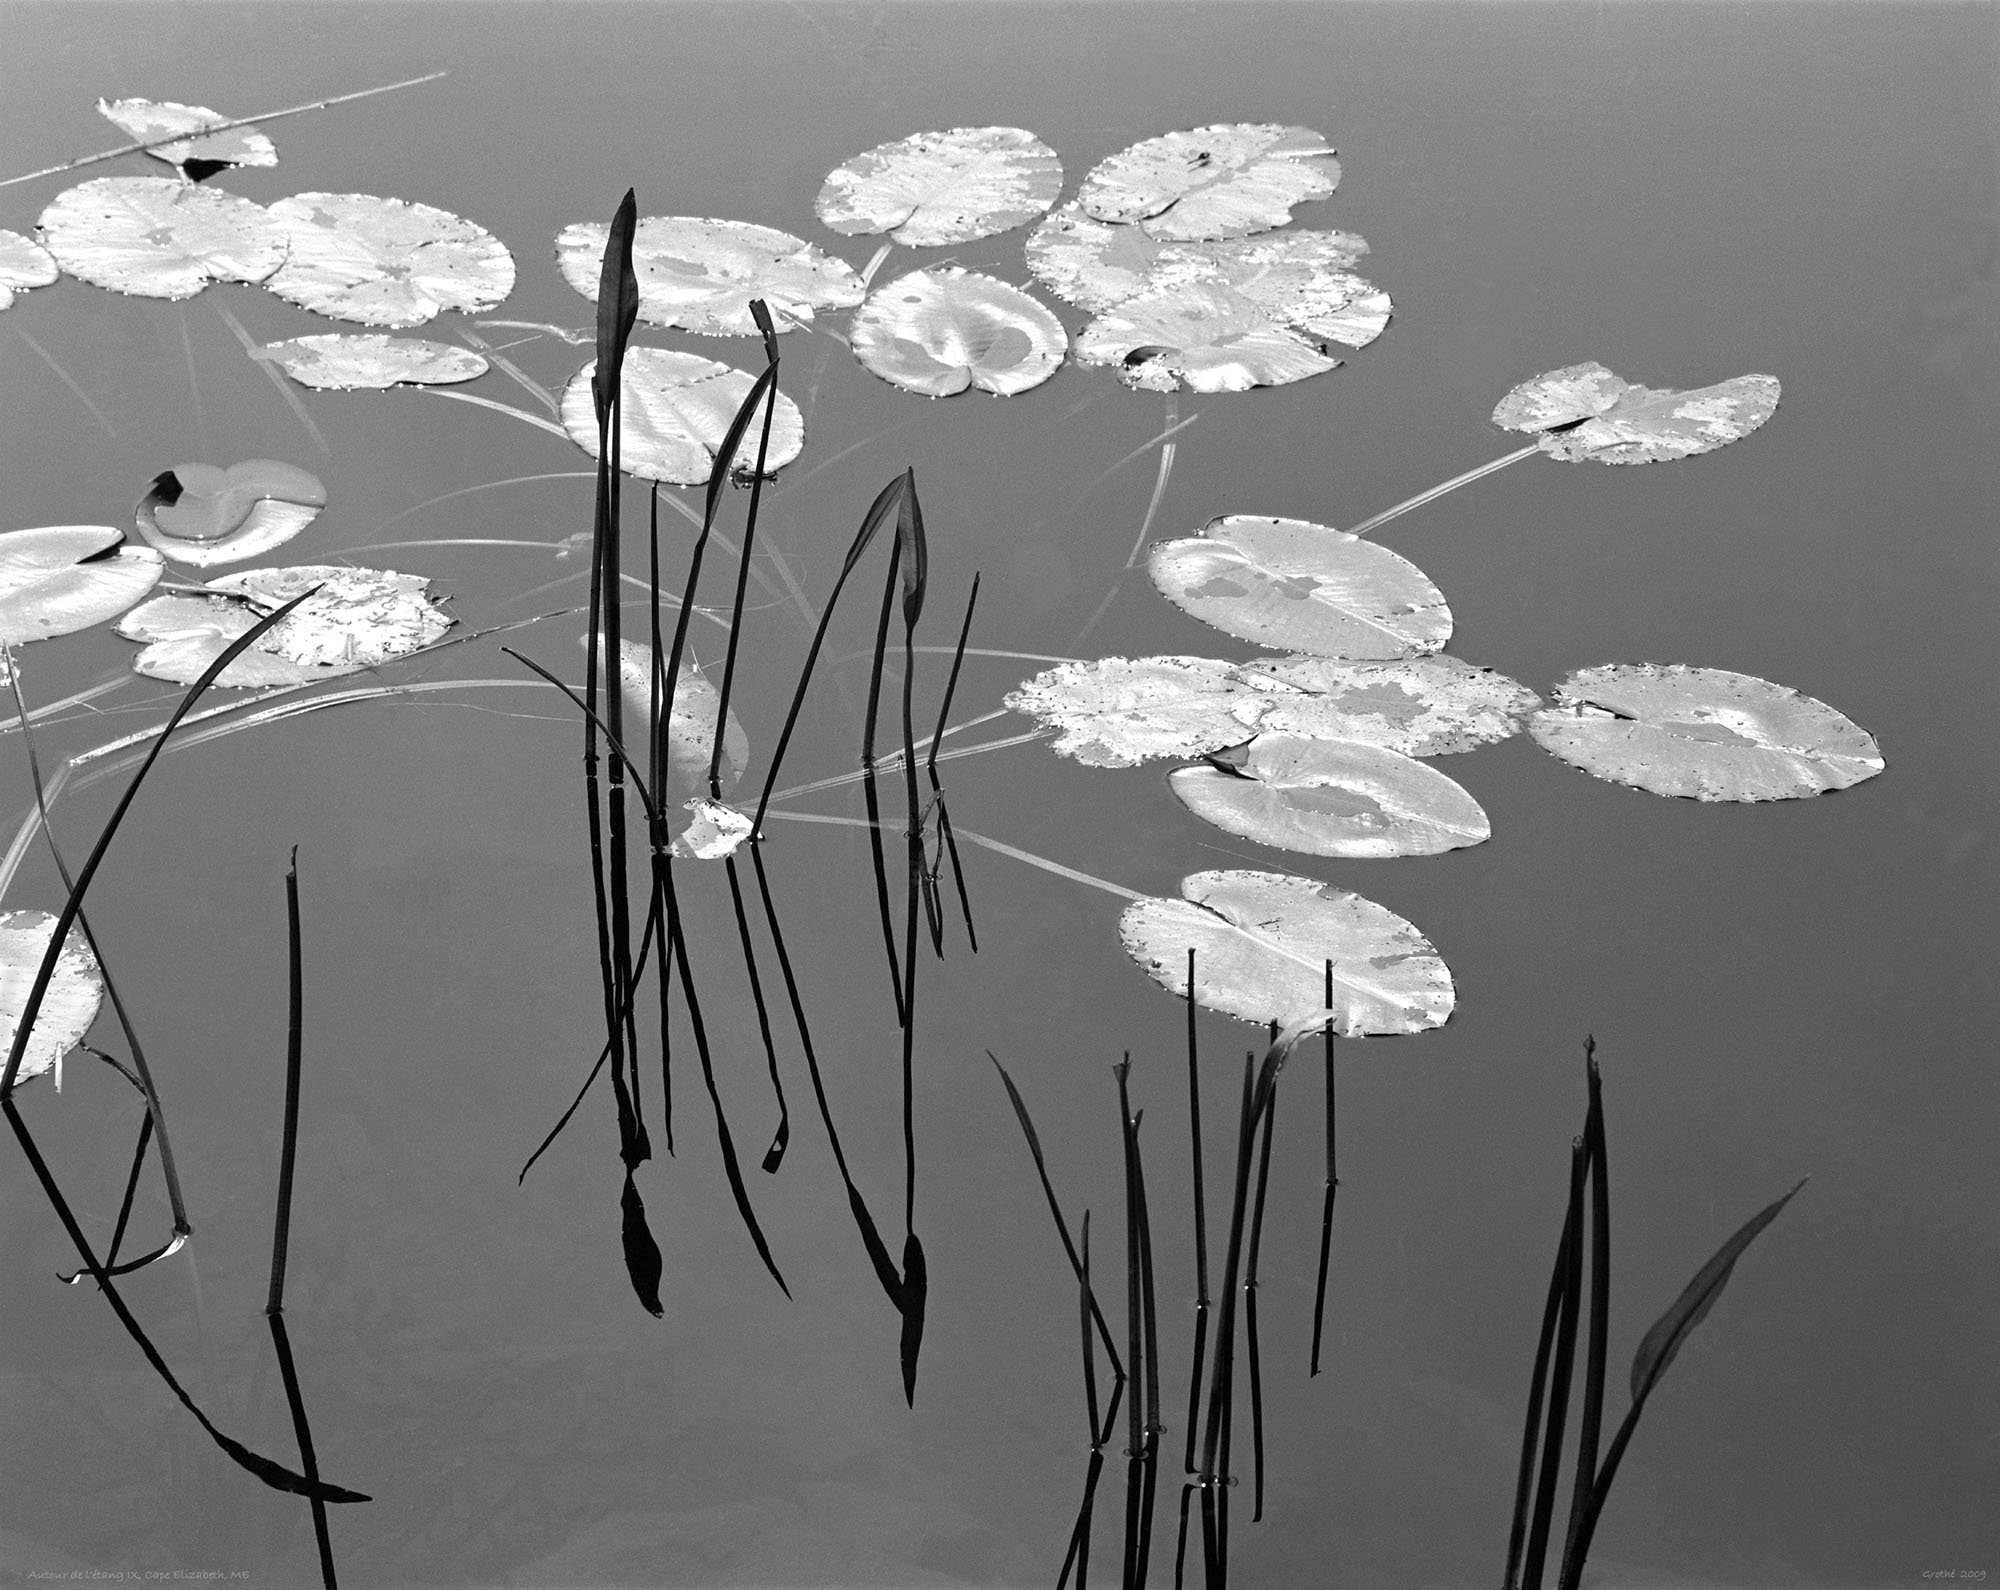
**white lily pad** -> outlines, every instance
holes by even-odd
[[[1600,364],[1589,362],[1546,373],[1514,387],[1494,409],[1493,422],[1505,429],[1541,433],[1541,450],[1562,461],[1594,460],[1608,464],[1636,464],[1674,459],[1712,451],[1750,433],[1769,419],[1779,403],[1781,387],[1777,377],[1755,373],[1692,391],[1655,390],[1625,382]]]
[[[682,794],[706,794],[721,696],[715,684],[696,667],[684,664],[673,694],[666,745],[669,785],[663,799]],[[641,758],[645,737],[634,726],[647,723],[653,700],[651,645],[633,640],[620,640],[619,673],[627,748],[635,758]],[[727,717],[718,780],[725,796],[735,787],[750,762],[749,740],[733,707]],[[579,644],[587,647],[587,637],[579,637]]]
[[[212,566],[246,560],[290,541],[317,517],[327,498],[323,484],[309,472],[281,461],[256,458],[222,469],[208,464],[185,464],[159,475],[136,509],[136,527],[145,540],[170,559],[196,566]]]
[[[1748,802],[1806,797],[1856,784],[1881,772],[1886,764],[1874,738],[1833,708],[1809,696],[1755,676],[1679,665],[1614,664],[1577,671],[1555,688],[1551,705],[1529,719],[1529,732],[1546,750],[1597,777],[1667,795],[1710,801]]]
[[[935,397],[954,394],[973,386],[1000,395],[1013,395],[1041,384],[1062,364],[1068,338],[1057,318],[1031,296],[998,279],[954,266],[912,272],[877,289],[855,315],[851,341],[856,358],[876,375],[908,390]]]
[[[0,534],[0,643],[14,644],[75,632],[117,616],[140,600],[164,572],[160,555],[149,548],[120,546],[124,534],[113,526],[43,526]]]
[[[1288,384],[1335,369],[1343,362],[1317,342],[1274,321],[1261,305],[1220,283],[1196,283],[1184,287],[1152,289],[1122,303],[1091,321],[1077,337],[1074,349],[1080,362],[1115,366],[1120,379],[1137,390],[1172,392],[1184,385],[1197,392],[1212,393]]]
[[[1260,659],[1237,666],[1235,675],[1254,686],[1265,680],[1308,693],[1303,702],[1282,696],[1260,720],[1261,729],[1325,738],[1357,739],[1417,758],[1468,751],[1518,734],[1527,715],[1543,705],[1534,691],[1503,675],[1441,653],[1413,658],[1375,661],[1349,661],[1306,655]]]
[[[101,969],[80,929],[73,925],[58,958],[17,1073],[17,1083],[54,1071],[60,1085],[59,1060],[85,1038],[97,1015],[105,993]],[[52,939],[58,918],[42,910],[26,909],[0,913],[0,1058],[11,1051],[33,984]]]
[[[1205,765],[1177,769],[1168,780],[1174,794],[1198,816],[1227,831],[1275,847],[1316,855],[1363,857],[1429,855],[1482,842],[1490,836],[1490,823],[1475,799],[1450,777],[1411,757],[1357,740],[1317,739],[1262,732],[1246,744],[1215,753]]]
[[[1266,124],[1214,124],[1148,139],[1104,160],[1084,178],[1077,201],[1087,214],[1102,221],[1139,224],[1151,235],[1165,239],[1195,240],[1240,236],[1285,225],[1296,203],[1331,195],[1341,172],[1333,150],[1320,135],[1305,128]]]
[[[370,195],[309,192],[276,201],[269,212],[287,229],[291,254],[266,285],[285,300],[333,318],[377,326],[408,327],[425,323],[446,309],[476,313],[499,305],[513,289],[516,268],[508,250],[485,228],[449,212],[424,204]]]
[[[383,333],[310,335],[263,345],[257,356],[278,364],[295,380],[308,387],[327,390],[384,389],[403,384],[426,385],[452,384],[472,380],[488,371],[488,360],[472,350],[425,339],[394,337]]]
[[[1261,645],[1325,656],[1369,659],[1413,656],[1439,650],[1449,638],[1453,620],[1440,590],[1413,564],[1373,542],[1306,521],[1233,514],[1213,520],[1195,536],[1152,545],[1146,565],[1155,585],[1168,599],[1205,623]]]
[[[752,298],[765,300],[779,332],[812,322],[817,311],[852,307],[861,303],[865,288],[851,266],[787,232],[739,221],[689,217],[645,217],[637,220],[632,259],[640,293],[639,318],[652,324],[717,335],[754,335],[758,331],[748,306]],[[557,237],[557,261],[565,281],[595,303],[609,227],[593,221],[568,225]]]
[[[1337,1034],[1353,1036],[1415,1032],[1443,1024],[1455,1005],[1450,970],[1415,926],[1371,900],[1314,879],[1261,871],[1231,870],[1196,873],[1181,881],[1182,901],[1147,897],[1125,908],[1119,930],[1126,949],[1156,981],[1183,998],[1187,993],[1187,950],[1196,950],[1194,998],[1199,1005],[1255,1022],[1293,1023],[1325,1008],[1325,964],[1332,960]]]
[[[141,98],[99,99],[96,109],[125,132],[133,141],[153,145],[146,154],[180,168],[197,162],[213,166],[268,167],[277,165],[277,154],[270,138],[253,126],[238,126],[215,134],[206,130],[232,119],[210,108],[170,101],[158,102]],[[161,145],[158,140],[175,136],[177,141]]]
[[[941,246],[1001,234],[1046,212],[1060,191],[1063,171],[1056,153],[1024,128],[994,126],[921,133],[877,146],[845,162],[827,176],[814,205],[823,224],[842,235],[887,234],[897,243],[911,247]]]
[[[1051,748],[1090,767],[1130,767],[1152,758],[1193,756],[1241,742],[1271,708],[1272,696],[1236,679],[1227,661],[1185,656],[1159,656],[1139,659],[1111,658],[1057,665],[1028,680],[1004,698],[1004,705],[1061,730]]]
[[[53,255],[39,244],[19,233],[0,228],[0,311],[11,307],[18,292],[52,284],[59,278],[60,269]]]
[[[722,859],[733,854],[755,832],[749,815],[725,803],[702,797],[687,800],[682,809],[689,814],[685,827],[679,828],[669,848],[676,857],[699,860]]]
[[[81,279],[123,294],[170,299],[190,298],[213,281],[260,282],[273,275],[287,259],[288,229],[273,213],[237,195],[167,177],[103,177],[66,189],[43,211],[38,223],[46,246],[63,270]]]
[[[691,354],[655,348],[630,347],[623,368],[620,441],[622,470],[626,473],[679,485],[705,484],[732,419],[753,385],[754,378],[742,370]],[[572,378],[561,396],[560,420],[573,440],[595,459],[598,447],[597,419],[591,391],[594,358]],[[779,392],[765,467],[773,471],[795,460],[803,449],[803,418],[794,401]],[[761,415],[746,431],[731,467],[746,472],[755,469],[761,430]]]

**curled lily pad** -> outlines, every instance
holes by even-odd
[[[1129,767],[1151,758],[1193,756],[1242,741],[1270,708],[1272,696],[1237,680],[1228,662],[1188,656],[1162,656],[1139,659],[1111,658],[1057,665],[1028,680],[1006,696],[1003,704],[1061,730],[1052,748],[1090,767]]]
[[[655,348],[629,348],[623,369],[620,454],[623,472],[680,485],[705,484],[730,423],[755,381],[739,369],[691,354]],[[592,359],[570,380],[561,397],[560,418],[571,439],[596,458],[599,434],[590,385],[596,362]],[[779,393],[765,466],[772,471],[795,460],[803,449],[803,418],[794,401]],[[756,467],[761,425],[753,424],[744,437],[731,467],[749,472]]]
[[[1077,198],[1082,210],[1098,220],[1138,224],[1156,238],[1191,240],[1240,236],[1285,225],[1295,204],[1332,194],[1341,172],[1333,150],[1320,135],[1305,128],[1265,124],[1216,124],[1148,139],[1104,160],[1085,177]]]
[[[1261,733],[1246,744],[1210,755],[1206,765],[1178,769],[1168,779],[1173,792],[1193,813],[1227,831],[1271,846],[1317,855],[1368,857],[1428,855],[1479,843],[1490,837],[1490,823],[1475,799],[1451,778],[1412,757],[1359,741]]]
[[[1744,802],[1807,797],[1856,784],[1881,772],[1886,765],[1874,738],[1826,703],[1763,679],[1724,670],[1650,664],[1613,664],[1574,672],[1554,690],[1552,704],[1529,719],[1529,732],[1546,750],[1598,777],[1671,796]]]
[[[952,266],[910,273],[877,289],[855,315],[852,336],[854,354],[869,370],[896,385],[933,397],[955,394],[972,386],[1006,396],[1040,385],[1062,363],[1068,338],[1057,318],[1029,295],[998,279]]]
[[[1333,961],[1335,1032],[1348,1036],[1415,1032],[1443,1024],[1455,1005],[1451,972],[1433,947],[1411,923],[1364,897],[1312,879],[1262,871],[1230,870],[1197,873],[1182,880],[1182,900],[1144,898],[1126,907],[1119,927],[1124,946],[1155,980],[1182,998],[1187,994],[1187,950],[1196,949],[1196,1003],[1251,1021],[1290,1024],[1325,1008],[1325,964]]]
[[[435,385],[469,381],[487,372],[488,361],[472,350],[430,340],[371,334],[317,334],[266,344],[257,355],[275,363],[304,386],[326,390],[383,389],[402,384]]]
[[[104,996],[103,973],[80,928],[72,926],[58,959],[17,1074],[17,1083],[54,1071],[60,1086],[59,1060],[86,1036],[97,1015]],[[30,992],[54,934],[58,918],[44,911],[28,909],[0,913],[0,1054],[11,1051]]]
[[[207,583],[216,596],[162,596],[135,609],[117,626],[120,635],[149,643],[133,664],[141,674],[182,683],[193,682],[231,642],[265,615],[309,589],[315,593],[232,662],[215,681],[218,685],[242,687],[303,683],[343,675],[413,653],[438,640],[453,621],[426,598],[427,578],[397,572],[340,566],[296,566],[239,572]]]
[[[148,542],[172,560],[198,566],[215,566],[259,555],[289,541],[314,520],[327,500],[323,484],[307,471],[280,461],[256,458],[222,469],[208,464],[186,464],[160,474],[138,506],[135,526]]]
[[[212,109],[169,101],[157,102],[141,98],[99,99],[96,109],[135,141],[153,146],[146,153],[173,166],[203,171],[226,167],[269,167],[277,165],[277,153],[269,137],[253,126],[240,126],[213,133],[207,130],[231,119]],[[175,136],[176,142],[161,144],[159,140]]]
[[[1461,752],[1510,737],[1521,730],[1525,717],[1543,704],[1533,691],[1505,676],[1441,653],[1412,658],[1376,661],[1348,661],[1307,655],[1259,659],[1237,666],[1235,676],[1255,686],[1264,681],[1308,693],[1302,702],[1285,695],[1260,720],[1261,728],[1315,737],[1358,739],[1414,758]]]
[[[164,571],[160,555],[149,548],[120,546],[124,534],[112,526],[43,526],[0,534],[0,643],[10,644],[53,637],[88,628],[126,611],[152,588]]]
[[[39,244],[17,232],[0,228],[0,311],[11,307],[18,292],[54,283],[61,274],[53,255]]]
[[[379,326],[406,327],[425,323],[444,310],[475,312],[498,306],[512,290],[516,272],[510,252],[485,227],[429,205],[373,195],[309,192],[276,201],[269,212],[287,230],[291,254],[266,285],[281,298],[332,318]]]
[[[1001,234],[1046,212],[1061,190],[1062,168],[1054,151],[1023,128],[995,126],[920,133],[877,146],[843,163],[827,176],[814,206],[826,227],[844,235],[887,233],[896,243],[911,247],[941,246]]]
[[[1163,595],[1205,623],[1262,645],[1335,657],[1384,658],[1411,656],[1439,650],[1450,636],[1453,620],[1441,592],[1414,565],[1372,542],[1305,521],[1232,514],[1210,522],[1197,536],[1153,544],[1148,553],[1147,570]]]
[[[213,281],[260,282],[276,273],[287,256],[288,230],[275,214],[235,194],[191,185],[171,177],[104,177],[63,191],[42,213],[39,224],[46,246],[63,270],[86,281],[124,294],[170,299],[190,298]]]
[[[1562,461],[1594,460],[1609,464],[1636,464],[1680,458],[1714,450],[1757,430],[1774,412],[1780,398],[1780,382],[1773,376],[1753,373],[1693,391],[1654,390],[1627,382],[1593,361],[1545,373],[1512,389],[1495,408],[1492,422],[1506,429],[1541,433],[1541,450]]]
[[[755,335],[757,330],[748,306],[752,299],[765,299],[779,331],[812,322],[816,311],[857,306],[865,292],[853,268],[787,232],[746,222],[692,217],[643,217],[637,222],[633,242],[633,264],[640,291],[639,318],[652,324],[717,335]],[[557,238],[558,264],[566,282],[595,303],[609,226],[596,222],[568,225]]]

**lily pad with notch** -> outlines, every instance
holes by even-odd
[[[194,186],[172,177],[103,177],[61,192],[43,211],[38,222],[47,249],[64,271],[85,281],[123,294],[172,300],[192,297],[214,281],[257,283],[273,276],[288,259],[289,229],[273,212],[227,191]]]
[[[997,395],[1014,395],[1046,381],[1063,362],[1068,336],[1055,316],[1032,297],[1004,281],[954,266],[911,272],[877,289],[857,312],[852,329],[852,350],[864,366],[892,384],[932,397],[952,395],[974,386]]]
[[[888,234],[894,242],[910,247],[943,246],[1001,234],[1044,214],[1060,192],[1063,172],[1056,152],[1024,128],[989,126],[920,133],[882,144],[853,157],[828,174],[814,205],[822,224],[843,235]]]
[[[1556,687],[1551,704],[1528,720],[1529,733],[1545,750],[1597,777],[1666,795],[1709,801],[1750,802],[1808,797],[1857,784],[1882,772],[1886,763],[1874,738],[1826,703],[1762,678],[1716,669],[1650,664],[1613,664],[1577,671]]]
[[[157,476],[136,510],[136,528],[148,543],[172,560],[196,566],[212,566],[245,560],[287,543],[315,520],[328,498],[319,478],[298,467],[276,460],[252,459],[224,468],[206,464],[184,464]]]
[[[211,131],[231,118],[207,107],[140,98],[98,99],[97,110],[134,141],[149,145],[146,154],[181,169],[197,181],[222,170],[237,167],[273,167],[279,160],[271,139],[256,127],[246,125]]]
[[[488,372],[488,360],[472,350],[425,339],[395,337],[380,333],[342,334],[328,332],[265,344],[255,356],[276,364],[301,385],[322,390],[388,389],[398,385],[443,385],[469,381]]]
[[[1493,422],[1504,429],[1540,433],[1542,451],[1562,461],[1593,460],[1608,464],[1636,464],[1670,460],[1712,451],[1751,433],[1772,416],[1780,400],[1781,385],[1777,377],[1753,373],[1692,391],[1655,390],[1627,382],[1593,361],[1545,373],[1513,388],[1494,409]]]
[[[1442,1025],[1455,1007],[1455,992],[1448,966],[1413,924],[1371,900],[1314,879],[1253,869],[1199,872],[1181,880],[1182,899],[1143,898],[1125,908],[1119,930],[1125,948],[1155,980],[1181,998],[1187,996],[1188,949],[1196,950],[1195,1003],[1250,1021],[1290,1023],[1325,1009],[1325,964],[1333,962],[1335,1033],[1345,1036],[1411,1033]]]
[[[336,319],[397,328],[423,324],[445,310],[475,312],[497,307],[513,291],[515,264],[507,248],[483,226],[431,205],[374,195],[307,192],[276,201],[269,212],[287,230],[290,256],[265,285],[282,299]]]
[[[139,602],[160,578],[164,567],[159,554],[149,548],[124,545],[124,533],[112,526],[72,525],[40,527],[0,533],[0,644],[12,644],[54,637],[86,629],[120,614]]]
[[[692,354],[656,348],[630,347],[623,368],[620,441],[621,466],[625,473],[678,485],[705,484],[733,418],[755,382],[752,376],[737,368]],[[561,396],[560,420],[572,439],[595,459],[598,449],[598,425],[590,386],[597,362],[593,359],[573,376]],[[777,397],[766,468],[773,471],[795,460],[803,450],[804,422],[797,405],[782,392]],[[761,426],[753,424],[742,439],[732,466],[745,472],[756,468]]]
[[[1240,236],[1285,225],[1296,204],[1332,194],[1341,172],[1333,149],[1321,135],[1303,127],[1250,123],[1210,125],[1147,139],[1105,159],[1083,178],[1077,201],[1086,214],[1103,221],[1137,224],[1161,239],[1197,240]]]

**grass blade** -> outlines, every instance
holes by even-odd
[[[913,1407],[918,1359],[924,1327],[928,1288],[927,1265],[922,1244],[912,1230],[907,1236],[904,1249],[901,1283],[902,1327],[900,1345],[900,1358],[906,1402]]]
[[[1539,440],[1526,446],[1455,477],[1379,513],[1351,528],[1347,534],[1363,536],[1400,515],[1424,506],[1463,486],[1541,451]]]
[[[1316,1278],[1309,1374],[1316,1377],[1320,1370],[1333,1215],[1338,1184],[1336,1158],[1336,1101],[1335,1030],[1330,1024],[1325,1031],[1325,1125],[1326,1155],[1321,1232]],[[1325,962],[1325,1001],[1331,1007],[1333,1000],[1333,962]]]
[[[662,1255],[649,1229],[643,1204],[628,1166],[625,1173],[621,1194],[621,1242],[625,1263],[636,1295],[648,1312],[657,1318],[664,1314],[658,1288],[664,1271]]]
[[[1586,1063],[1588,1102],[1584,1139],[1591,1204],[1588,1261],[1590,1288],[1583,1399],[1578,1428],[1571,1506],[1558,1584],[1569,1583],[1569,1568],[1589,1506],[1597,1470],[1608,1357],[1610,1262],[1609,1200],[1606,1131],[1603,1110],[1601,1076],[1594,1052],[1594,1038],[1586,1037]]]
[[[1587,1153],[1581,1138],[1573,1142],[1569,1196],[1557,1268],[1561,1280],[1560,1303],[1553,1348],[1537,1484],[1522,1561],[1521,1586],[1526,1590],[1539,1590],[1559,1477],[1568,1401],[1571,1386],[1581,1289],[1583,1200]]]

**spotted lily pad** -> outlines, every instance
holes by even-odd
[[[686,801],[682,809],[689,815],[685,827],[677,827],[669,848],[676,857],[699,860],[723,859],[733,854],[754,832],[751,816],[725,803],[702,796]]]
[[[429,340],[370,334],[315,334],[264,345],[256,356],[273,361],[304,386],[326,390],[385,389],[401,384],[424,385],[452,384],[477,378],[489,369],[487,360],[472,350]]]
[[[1197,536],[1153,544],[1148,553],[1147,570],[1163,595],[1203,622],[1258,644],[1324,656],[1359,658],[1406,657],[1440,650],[1450,636],[1453,620],[1441,592],[1412,563],[1369,541],[1307,521],[1232,514],[1210,522]]]
[[[922,133],[879,145],[849,160],[828,175],[814,205],[823,224],[842,235],[887,233],[896,243],[911,247],[941,246],[1001,234],[1046,212],[1061,189],[1062,169],[1056,153],[1024,128],[994,126]]]
[[[717,335],[754,335],[758,331],[748,306],[752,299],[765,299],[779,331],[812,322],[817,311],[858,306],[865,293],[853,268],[787,232],[746,222],[690,217],[643,217],[636,223],[632,260],[640,291],[639,318],[652,324]],[[595,303],[609,226],[593,222],[568,225],[557,238],[558,264],[566,282]]]
[[[315,519],[326,501],[325,489],[316,476],[291,464],[258,458],[222,469],[208,464],[186,464],[160,474],[138,506],[135,526],[148,542],[169,558],[198,567],[246,560],[288,542]]]
[[[1715,450],[1756,430],[1776,411],[1781,383],[1773,376],[1755,373],[1692,391],[1655,390],[1628,383],[1594,361],[1549,372],[1513,388],[1495,409],[1492,421],[1505,429],[1541,433],[1541,450],[1562,461],[1594,460],[1609,464],[1637,464],[1675,459]]]
[[[0,229],[0,311],[11,307],[18,292],[52,284],[59,278],[60,270],[53,255],[39,244],[17,232]]]
[[[269,167],[277,165],[277,153],[269,137],[253,126],[244,125],[213,133],[207,130],[231,119],[212,109],[169,101],[157,102],[141,98],[97,101],[97,111],[125,131],[133,141],[150,145],[146,153],[171,165],[200,171],[228,167]],[[172,137],[176,141],[163,144],[158,141]]]
[[[63,191],[42,213],[39,224],[46,246],[63,270],[87,282],[129,295],[174,299],[189,298],[214,281],[258,282],[272,276],[287,258],[288,228],[269,211],[240,196],[167,177],[103,177]]]
[[[1279,848],[1317,855],[1368,857],[1428,855],[1483,842],[1492,830],[1478,802],[1450,777],[1413,758],[1365,742],[1262,733],[1245,744],[1212,754],[1204,765],[1177,769],[1168,780],[1174,794],[1196,815],[1229,832]]]
[[[1155,980],[1179,996],[1187,997],[1188,948],[1196,950],[1194,999],[1203,1006],[1258,1023],[1300,1021],[1325,1007],[1325,962],[1333,961],[1335,1031],[1345,1037],[1414,1032],[1442,1025],[1456,1004],[1451,974],[1436,950],[1412,924],[1371,900],[1314,879],[1261,871],[1205,871],[1182,879],[1182,900],[1144,898],[1125,908],[1119,928],[1125,948]]]
[[[1003,699],[1009,709],[1033,716],[1060,730],[1052,749],[1091,767],[1129,767],[1151,758],[1194,756],[1243,741],[1271,709],[1272,695],[1236,679],[1227,661],[1185,656],[1160,656],[1139,659],[1111,658],[1061,664],[1026,681]]]
[[[510,252],[486,228],[430,205],[371,195],[309,192],[276,201],[269,213],[287,230],[291,255],[266,285],[285,300],[333,318],[377,326],[408,327],[425,323],[444,310],[482,311],[500,304],[512,290],[516,272]]]
[[[1440,653],[1412,658],[1376,661],[1349,661],[1306,655],[1259,659],[1237,666],[1234,676],[1257,687],[1263,681],[1306,693],[1303,702],[1284,695],[1259,720],[1262,729],[1326,738],[1353,738],[1416,758],[1463,752],[1520,733],[1525,717],[1543,704],[1534,692],[1506,676]]]
[[[625,473],[682,485],[705,484],[712,471],[715,450],[721,446],[731,421],[754,383],[753,377],[738,369],[696,355],[655,348],[630,347],[623,368],[621,412],[621,464]],[[597,457],[598,430],[590,383],[596,367],[593,359],[574,375],[561,396],[561,421],[571,438],[593,457]],[[765,466],[772,471],[795,460],[803,449],[803,419],[794,401],[779,393]],[[743,438],[732,467],[748,471],[756,466],[761,424],[754,422]]]
[[[67,634],[94,626],[127,610],[150,590],[164,572],[160,555],[149,548],[122,546],[123,533],[112,526],[44,526],[0,534],[0,643],[13,644]]]
[[[60,1086],[59,1060],[85,1038],[97,1015],[105,993],[100,967],[81,930],[73,925],[58,958],[16,1076],[17,1084],[53,1071]],[[52,940],[58,918],[42,910],[26,909],[0,913],[0,1058],[11,1052],[35,979]]]
[[[1020,393],[1044,382],[1063,361],[1068,336],[1055,316],[1025,292],[995,278],[951,266],[910,273],[877,289],[855,316],[851,341],[856,356],[869,370],[900,387],[934,397],[955,394],[972,386],[1001,395]]]
[[[1708,801],[1748,802],[1807,797],[1859,783],[1880,773],[1886,765],[1874,738],[1826,703],[1763,679],[1724,670],[1650,664],[1613,664],[1574,672],[1556,688],[1550,705],[1529,719],[1529,732],[1546,750],[1598,777],[1665,795]]]
[[[1285,225],[1296,203],[1331,195],[1341,172],[1333,150],[1320,135],[1302,127],[1241,123],[1212,125],[1150,138],[1104,160],[1084,178],[1077,201],[1086,214],[1103,221],[1138,224],[1156,238],[1190,240],[1240,236]]]

